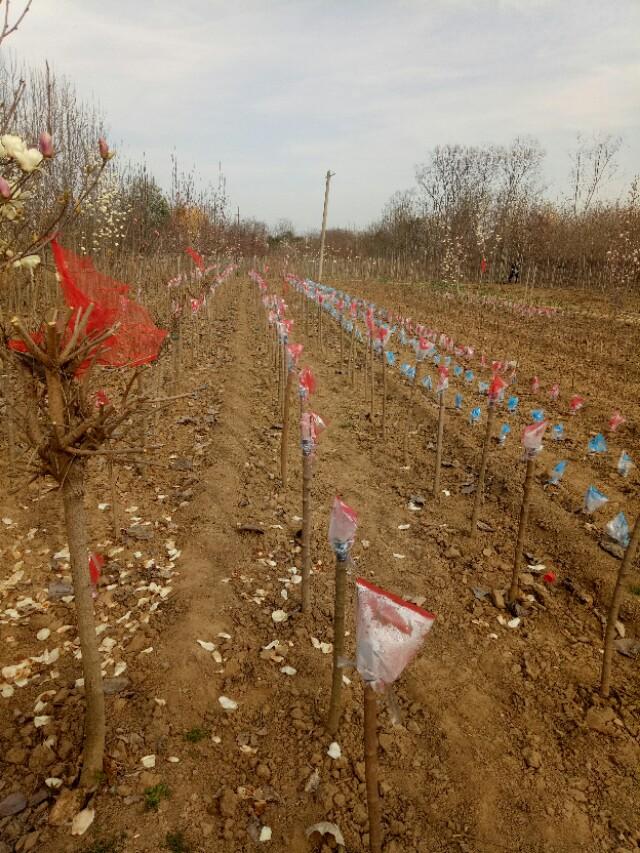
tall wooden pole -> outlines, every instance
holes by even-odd
[[[318,282],[322,283],[325,241],[329,191],[331,177],[335,174],[328,170],[326,174],[326,178],[324,199],[322,225],[321,231],[320,248],[318,271]]]

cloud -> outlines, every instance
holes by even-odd
[[[414,167],[434,144],[503,142],[522,134],[535,134],[548,150],[547,169],[552,181],[560,184],[568,171],[567,152],[577,131],[604,131],[624,135],[621,176],[629,178],[640,159],[640,68],[637,59],[640,5],[634,0],[605,4],[591,0],[439,0],[348,0],[192,0],[133,3],[128,0],[38,0],[13,42],[14,49],[31,64],[49,57],[58,72],[73,78],[82,96],[95,96],[105,111],[115,139],[124,141],[124,154],[136,158],[146,151],[149,165],[166,183],[173,148],[187,168],[194,163],[204,179],[214,179],[221,159],[232,198],[246,215],[256,215],[272,222],[286,216],[302,228],[317,224],[326,168],[335,169],[330,217],[335,224],[371,222],[394,190],[411,185]]]

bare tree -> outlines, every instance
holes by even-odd
[[[590,208],[597,194],[616,172],[617,168],[616,156],[621,146],[622,138],[609,135],[594,136],[591,140],[586,140],[582,135],[578,133],[576,148],[574,152],[570,155],[572,163],[571,173],[572,187],[572,207],[574,216],[586,213]]]

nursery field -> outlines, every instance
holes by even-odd
[[[105,684],[107,734],[104,769],[97,788],[77,787],[82,747],[84,695],[66,536],[58,494],[41,480],[18,489],[4,444],[0,545],[0,853],[216,852],[370,850],[363,734],[363,682],[353,665],[342,668],[342,714],[336,734],[326,730],[332,675],[336,557],[326,531],[336,494],[359,514],[347,570],[344,658],[356,660],[356,576],[436,615],[420,650],[377,706],[383,848],[388,853],[555,853],[629,851],[640,849],[640,699],[636,656],[640,650],[640,579],[634,566],[626,579],[616,629],[609,697],[599,695],[606,616],[624,549],[605,528],[622,511],[631,529],[640,511],[638,468],[620,466],[623,453],[637,463],[640,416],[640,318],[632,304],[617,313],[566,292],[525,294],[522,288],[444,291],[429,285],[340,280],[318,305],[315,288],[293,276],[242,269],[222,282],[205,308],[184,319],[182,339],[145,370],[145,384],[169,404],[144,426],[148,457],[112,469],[107,456],[91,461],[87,491],[90,551],[105,557],[93,598]],[[311,488],[310,608],[301,613],[303,463],[299,424],[304,405],[327,424],[315,447]],[[508,596],[524,493],[523,427],[546,420],[548,427],[534,466],[516,601]],[[477,529],[469,535],[488,411],[485,382],[495,375],[510,383],[496,405]],[[376,305],[390,335],[377,353],[368,345],[364,310],[348,322],[344,296]],[[294,388],[284,385],[276,308],[292,322],[287,341],[304,345],[289,368]],[[429,354],[410,382],[417,359],[410,340],[416,322],[437,345],[437,364]],[[311,369],[316,386],[304,404],[298,403],[297,370]],[[87,831],[73,835],[74,817],[87,809],[96,813]],[[434,491],[440,410],[443,414],[440,481]],[[451,358],[444,397],[435,394],[446,358]],[[590,487],[608,502],[585,512]],[[288,440],[288,476],[282,482],[282,434]],[[285,389],[291,392],[288,422],[283,424]],[[559,461],[567,468],[549,485]]]

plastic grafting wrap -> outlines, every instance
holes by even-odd
[[[634,464],[630,456],[626,451],[622,451],[620,456],[618,460],[617,467],[618,473],[625,477],[629,474]]]
[[[540,386],[540,382],[537,376],[534,376],[532,380],[531,381],[531,392],[536,394],[539,390]]]
[[[287,365],[289,371],[294,370],[303,351],[303,345],[299,343],[287,344]]]
[[[609,536],[625,549],[629,544],[630,536],[630,528],[624,512],[620,512],[606,524],[606,531]]]
[[[350,507],[336,496],[332,506],[328,535],[329,542],[334,552],[339,560],[346,560],[349,552],[354,540],[357,527],[357,514],[355,510]]]
[[[561,460],[556,464],[552,470],[549,478],[548,483],[552,485],[558,485],[564,474],[566,468],[567,462],[566,460]]]
[[[299,378],[299,393],[301,398],[305,399],[316,391],[316,382],[314,374],[309,367],[305,367],[300,371]]]
[[[550,399],[553,400],[557,400],[559,396],[560,390],[560,386],[557,382],[556,384],[553,384],[550,390]]]
[[[572,414],[574,414],[582,408],[584,404],[584,398],[579,395],[574,395],[570,401],[570,409]]]
[[[525,450],[526,458],[531,458],[539,453],[542,448],[542,439],[548,425],[547,420],[540,423],[534,423],[524,428],[522,434],[522,443]]]
[[[625,417],[621,415],[620,411],[614,411],[608,423],[609,428],[612,432],[616,431],[618,427],[625,423],[626,421]]]
[[[356,666],[363,680],[377,690],[382,691],[397,680],[418,651],[426,635],[435,621],[435,615],[377,587],[362,578],[356,580],[357,600],[357,620],[356,629],[357,649]]]
[[[325,429],[326,425],[320,416],[313,412],[304,412],[301,417],[300,423],[301,433],[301,444],[304,455],[309,455],[313,454],[319,434]]]
[[[605,439],[602,433],[598,433],[598,434],[590,439],[588,443],[588,452],[593,453],[603,453],[607,451],[607,444]]]
[[[109,278],[96,271],[90,258],[80,257],[60,246],[56,241],[52,241],[52,249],[65,300],[68,306],[74,309],[68,328],[70,335],[78,310],[94,306],[86,327],[86,335],[98,334],[112,327],[116,327],[113,335],[104,342],[101,354],[96,363],[113,367],[136,366],[155,360],[167,332],[156,327],[146,309],[127,297],[129,286]]]
[[[490,402],[494,403],[498,401],[502,393],[503,395],[506,388],[507,388],[507,384],[501,377],[496,375],[491,382],[488,389],[488,397]]]
[[[436,393],[443,392],[448,388],[449,384],[449,371],[448,367],[444,366],[440,366],[438,369],[438,382],[436,388]]]
[[[603,494],[602,492],[592,485],[590,485],[585,492],[584,501],[584,511],[590,514],[594,512],[608,502],[608,497]]]
[[[204,270],[204,261],[201,255],[191,247],[186,247],[185,251],[192,259],[198,268],[202,271]]]

